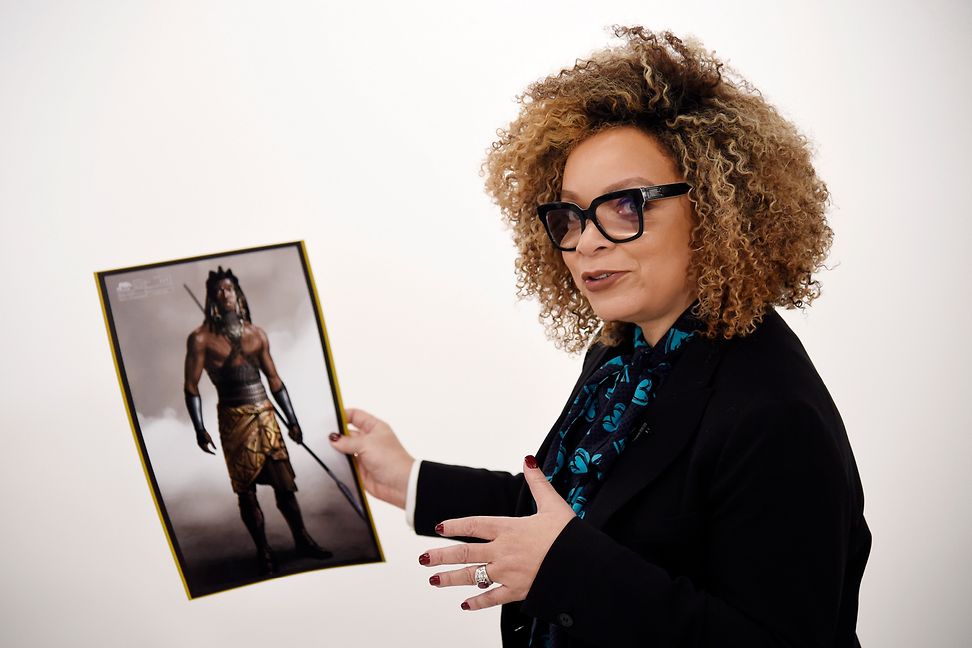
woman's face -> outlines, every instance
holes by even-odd
[[[686,195],[645,202],[644,215],[644,232],[638,239],[619,244],[608,241],[592,223],[587,223],[574,251],[561,253],[577,287],[588,300],[597,316],[605,321],[634,322],[641,327],[647,341],[653,346],[697,296],[696,282],[689,277],[690,243],[693,215],[692,205]],[[633,127],[624,126],[601,131],[578,144],[566,159],[561,198],[585,208],[598,196],[620,189],[685,181],[672,159],[652,137]],[[593,279],[608,272],[607,278]]]

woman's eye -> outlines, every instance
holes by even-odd
[[[616,200],[613,207],[613,211],[620,216],[632,220],[637,220],[638,216],[638,212],[636,204],[632,198],[627,197],[623,197]]]

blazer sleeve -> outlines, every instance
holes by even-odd
[[[518,496],[524,482],[522,473],[515,475],[510,473],[423,461],[420,468],[418,479],[414,520],[416,533],[421,535],[438,536],[434,531],[435,525],[444,520],[477,515],[496,516],[513,516]],[[456,538],[465,541],[480,542],[484,540],[473,538]]]
[[[711,478],[704,544],[706,572],[702,583],[673,575],[579,518],[572,519],[553,543],[521,608],[524,613],[561,625],[570,636],[597,646],[833,646],[848,549],[854,495],[846,468],[847,456],[838,439],[845,433],[829,428],[815,409],[806,403],[773,403],[743,414],[724,444]]]

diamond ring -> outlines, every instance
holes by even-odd
[[[475,569],[475,578],[478,588],[486,588],[493,584],[488,575],[486,569],[486,565],[481,565]]]

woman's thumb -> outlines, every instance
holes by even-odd
[[[342,435],[336,432],[332,432],[329,436],[332,447],[344,454],[353,454],[361,451],[362,437],[354,437],[346,435]]]
[[[551,500],[551,498],[562,499],[547,479],[542,469],[538,467],[536,460],[531,454],[524,458],[524,477],[536,503],[538,510]]]

